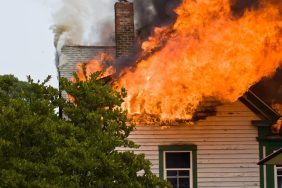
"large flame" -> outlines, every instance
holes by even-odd
[[[144,42],[142,46],[144,51],[152,53],[150,57],[140,61],[134,71],[128,69],[118,82],[118,85],[126,88],[128,92],[128,96],[125,101],[124,107],[129,111],[129,114],[150,114],[159,115],[161,119],[165,120],[178,119],[190,119],[193,113],[204,96],[212,96],[224,101],[235,101],[248,90],[250,86],[257,82],[263,77],[271,75],[281,63],[282,57],[282,48],[281,44],[282,28],[282,21],[279,8],[281,7],[262,2],[259,9],[245,12],[243,16],[239,18],[234,18],[230,9],[230,0],[185,0],[176,10],[178,17],[176,23],[170,27],[155,29],[154,36],[150,37],[148,41]]]
[[[90,61],[82,63],[76,65],[76,69],[77,71],[76,73],[79,79],[79,80],[84,81],[86,80],[85,76],[88,77],[93,73],[99,71],[101,71],[102,72],[101,77],[105,77],[110,75],[113,74],[114,71],[112,66],[109,65],[114,62],[114,58],[111,54],[107,53],[98,53],[95,57],[90,60]],[[85,68],[86,76],[84,73],[83,66],[85,66]],[[75,78],[72,78],[72,81],[75,81]]]
[[[118,88],[125,87],[129,93],[123,106],[131,114],[146,114],[157,116],[162,120],[190,119],[201,101],[206,97],[214,97],[222,101],[235,101],[241,96],[255,83],[266,76],[271,76],[281,63],[282,57],[282,26],[281,5],[273,4],[260,1],[260,7],[254,10],[248,10],[239,18],[234,17],[230,8],[230,0],[183,0],[182,4],[175,10],[178,16],[176,21],[173,25],[155,29],[154,35],[142,44],[143,51],[142,56],[134,70],[130,69],[124,71],[117,83]],[[95,66],[88,66],[90,73],[101,69],[98,65],[101,60],[93,60]]]

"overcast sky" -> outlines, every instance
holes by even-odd
[[[57,78],[57,73],[54,60],[55,58],[55,49],[53,45],[53,34],[50,28],[54,23],[53,16],[62,4],[62,0],[2,0],[0,8],[0,21],[1,25],[0,34],[0,39],[1,43],[0,48],[1,55],[0,70],[0,74],[13,74],[21,80],[26,80],[26,75],[31,75],[33,79],[38,79],[42,80],[48,76],[46,75],[51,75],[52,77],[50,84],[57,87],[58,83]],[[95,5],[94,9],[98,11],[97,18],[99,15],[105,17],[106,12],[114,9],[108,4],[113,4],[114,0],[86,0],[89,1],[93,1]],[[85,1],[76,1],[82,3]],[[106,6],[108,10],[104,10]],[[68,0],[67,2],[72,2]]]
[[[30,75],[35,79],[44,79],[48,75],[52,75],[51,85],[57,86],[56,69],[54,62],[54,58],[53,35],[51,30],[49,29],[52,24],[52,3],[47,4],[42,0],[7,0],[1,3],[0,12],[0,21],[1,25],[0,34],[0,39],[1,43],[0,48],[1,53],[0,72],[1,75],[6,74],[12,74],[22,80],[26,80],[26,75]],[[54,2],[57,0],[50,0]]]

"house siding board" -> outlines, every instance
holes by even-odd
[[[197,145],[197,159],[198,181],[198,187],[224,187],[228,188],[237,187],[254,187],[258,188],[260,186],[259,167],[256,163],[259,159],[259,145],[256,139],[258,135],[258,129],[251,124],[251,120],[259,120],[259,118],[244,105],[238,101],[234,103],[217,107],[217,115],[209,117],[205,120],[198,121],[193,125],[182,125],[165,128],[155,125],[140,125],[136,126],[136,130],[131,134],[129,138],[141,146],[140,148],[135,150],[136,153],[144,153],[147,159],[151,160],[152,166],[152,171],[159,176],[159,154],[158,145],[186,145],[193,144]]]

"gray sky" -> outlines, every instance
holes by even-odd
[[[57,74],[54,60],[55,58],[55,49],[53,45],[53,34],[50,28],[54,23],[53,15],[55,14],[62,4],[62,0],[2,0],[0,8],[0,21],[1,25],[0,34],[0,39],[1,43],[0,48],[1,55],[0,70],[0,74],[13,74],[21,80],[26,80],[26,75],[31,75],[35,80],[39,79],[42,80],[48,76],[46,75],[51,75],[52,77],[50,84],[57,87],[58,83],[57,78]],[[116,0],[83,0],[85,1],[92,2],[93,12],[91,10],[91,15],[96,12],[97,17],[99,16],[103,19],[108,16],[109,11],[113,10],[112,4]],[[76,0],[81,3],[83,5],[83,1]],[[68,3],[72,1],[64,1]],[[66,15],[71,14],[66,12]],[[99,18],[94,19],[99,21]],[[70,11],[74,9],[71,7]]]
[[[52,11],[54,11],[52,4],[60,0],[51,0],[47,5],[46,1],[40,0],[7,0],[1,3],[0,12],[0,24],[1,22],[0,39],[1,43],[0,48],[1,53],[0,72],[1,75],[6,74],[12,74],[22,80],[26,80],[26,75],[30,75],[35,79],[43,80],[48,75],[53,76],[50,85],[57,86],[56,69],[54,59],[53,35],[51,30],[49,29],[52,24]]]

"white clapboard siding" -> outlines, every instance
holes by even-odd
[[[259,120],[259,118],[241,102],[237,102],[217,107],[217,115],[208,117],[204,120],[200,120],[192,125],[185,124],[167,127],[163,127],[156,125],[137,125],[135,131],[130,135],[129,139],[140,145],[140,148],[135,150],[136,153],[144,153],[147,159],[151,160],[152,166],[152,171],[159,176],[159,156],[158,145],[181,145],[193,144],[197,145],[197,154],[198,188],[205,188],[218,187],[233,188],[237,187],[259,188],[259,166],[256,164],[259,159],[259,147],[256,138],[258,135],[257,128],[251,124],[251,120]]]

